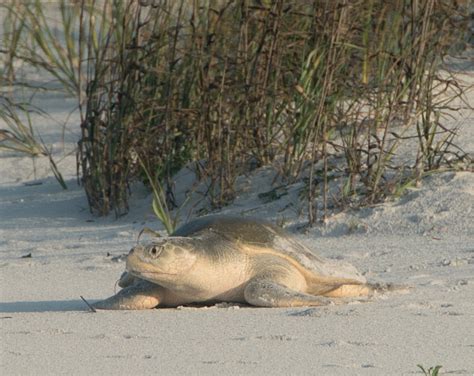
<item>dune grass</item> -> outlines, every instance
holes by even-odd
[[[438,376],[439,374],[439,372],[442,367],[443,366],[438,365],[433,367],[425,368],[421,365],[418,364],[417,367],[422,371],[425,376]]]
[[[56,38],[39,0],[20,5],[7,4],[10,34],[4,54],[8,57],[5,74],[13,80],[13,61],[20,59],[45,70],[64,86],[64,90],[77,97],[82,119],[78,152],[79,172],[92,211],[104,216],[112,210],[118,215],[128,212],[129,183],[136,178],[151,186],[156,195],[154,205],[168,229],[172,228],[171,209],[173,204],[164,192],[172,186],[173,176],[182,166],[191,165],[206,188],[210,207],[217,208],[227,204],[236,196],[236,178],[254,167],[273,165],[280,185],[304,179],[309,224],[325,219],[328,211],[329,184],[336,177],[342,177],[340,202],[346,205],[375,203],[419,179],[425,172],[443,167],[454,154],[457,159],[470,158],[454,148],[455,130],[442,126],[443,114],[453,109],[452,101],[462,97],[465,88],[445,73],[443,59],[461,35],[459,31],[466,22],[466,9],[450,1],[326,1],[178,0],[174,2],[83,0],[72,3],[60,0],[57,7],[62,40]],[[416,139],[417,159],[408,163],[396,159],[399,146]]]

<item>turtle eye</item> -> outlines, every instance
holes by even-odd
[[[156,258],[160,255],[161,251],[161,248],[156,246],[154,246],[150,249],[149,253],[152,258]]]

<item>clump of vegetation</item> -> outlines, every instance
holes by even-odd
[[[67,189],[67,186],[53,158],[52,151],[35,133],[31,117],[31,113],[43,114],[42,110],[25,103],[12,102],[9,98],[0,94],[0,120],[6,125],[6,129],[0,129],[0,148],[29,155],[34,159],[39,156],[43,156],[49,158],[50,167],[56,179],[63,189]]]
[[[431,368],[426,369],[421,365],[418,364],[417,367],[422,371],[425,376],[438,376],[439,374],[439,372],[442,367],[443,366],[438,365],[434,367],[429,367]]]
[[[445,55],[460,37],[459,31],[466,22],[466,10],[452,1],[329,1],[179,0],[171,2],[95,0],[59,1],[60,21],[65,37],[63,41],[56,40],[41,11],[41,2],[37,0],[18,6],[14,1],[8,6],[11,30],[10,47],[7,52],[11,76],[14,59],[21,59],[48,71],[77,97],[82,119],[78,154],[79,172],[92,210],[104,216],[113,210],[119,215],[128,211],[129,183],[135,178],[150,184],[155,192],[155,207],[172,228],[170,212],[175,205],[172,190],[173,175],[185,165],[192,165],[201,181],[207,186],[207,197],[212,208],[225,205],[234,199],[236,178],[251,168],[272,164],[284,185],[305,178],[309,223],[325,218],[330,198],[328,185],[337,178],[342,179],[340,204],[371,204],[397,191],[397,187],[421,178],[424,172],[440,168],[454,155],[457,159],[468,158],[453,147],[456,130],[442,126],[443,116],[463,94],[463,86],[441,69]],[[419,152],[412,162],[396,160],[398,146],[414,140]],[[29,42],[41,47],[31,50]]]

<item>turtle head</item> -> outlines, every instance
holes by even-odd
[[[193,266],[197,258],[193,244],[193,239],[184,237],[168,237],[153,242],[147,245],[139,245],[133,248],[127,257],[126,264],[126,269],[134,276],[153,282],[160,282],[168,280],[185,273]]]

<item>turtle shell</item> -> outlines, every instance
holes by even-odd
[[[202,217],[185,224],[174,232],[172,236],[197,238],[207,241],[209,249],[222,246],[222,241],[226,239],[227,247],[238,251],[239,244],[272,249],[276,253],[280,253],[285,256],[290,257],[306,269],[317,276],[353,279],[365,284],[365,279],[352,265],[340,262],[336,262],[319,257],[281,228],[261,219],[245,217],[215,215]]]

